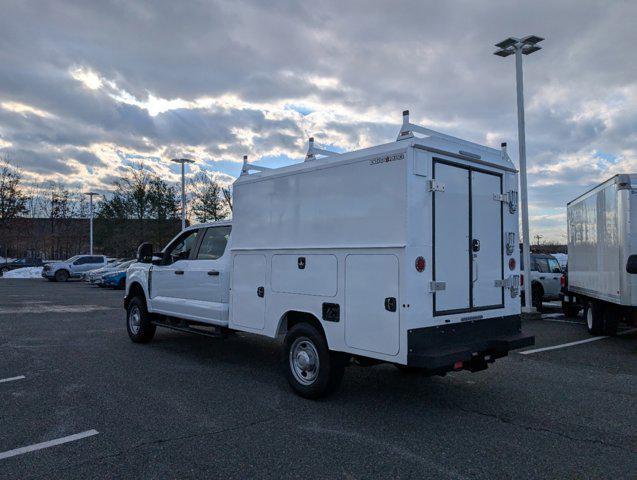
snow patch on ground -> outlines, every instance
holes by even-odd
[[[4,273],[3,277],[0,278],[26,278],[24,279],[33,278],[40,278],[42,271],[42,267],[26,267],[17,269]]]

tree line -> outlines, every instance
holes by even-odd
[[[0,257],[10,248],[15,256],[29,255],[43,248],[42,254],[49,257],[65,256],[74,251],[83,249],[87,234],[85,226],[75,220],[86,220],[89,216],[88,198],[81,190],[56,182],[27,185],[19,168],[0,157]],[[125,169],[113,183],[111,191],[103,196],[94,204],[95,232],[95,247],[100,253],[130,255],[139,241],[151,241],[164,242],[179,231],[181,207],[180,188],[169,183],[139,163]],[[230,217],[232,213],[232,194],[230,189],[222,185],[208,172],[201,171],[188,181],[187,188],[188,205],[187,220],[193,222],[205,222],[221,220]],[[31,226],[33,236],[46,238],[34,238],[28,242],[28,232],[16,231],[18,224],[22,229],[47,219],[47,229]],[[26,219],[34,219],[30,224]]]

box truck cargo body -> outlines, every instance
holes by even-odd
[[[505,150],[496,150],[415,126],[405,120],[397,141],[348,153],[336,154],[311,147],[305,162],[271,170],[244,162],[243,173],[233,185],[233,216],[223,268],[228,270],[229,290],[224,314],[218,314],[208,322],[229,329],[273,337],[285,337],[288,377],[293,388],[303,396],[316,397],[330,390],[344,363],[353,358],[358,364],[389,363],[434,374],[463,369],[478,371],[510,351],[533,343],[533,337],[523,335],[520,322],[517,173]],[[424,132],[425,138],[415,138],[412,130]],[[148,311],[154,311],[152,294]]]
[[[637,252],[637,174],[619,174],[588,191],[567,204],[568,240],[568,275],[565,302],[575,302],[583,307],[589,330],[594,334],[613,334],[616,330],[618,321],[624,318],[628,319],[637,304],[637,277],[630,270],[631,255]]]

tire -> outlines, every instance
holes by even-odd
[[[284,344],[286,376],[291,387],[295,393],[302,397],[310,399],[316,399],[327,396],[332,393],[339,387],[343,377],[347,357],[343,354],[329,351],[324,335],[309,323],[300,323],[293,326],[286,335]]]
[[[143,298],[136,296],[129,302],[126,313],[126,323],[128,335],[133,342],[138,343],[149,343],[153,338],[157,327],[151,323],[151,315],[147,310],[145,302]]]
[[[601,303],[593,301],[589,301],[586,306],[584,313],[584,317],[588,330],[591,335],[599,336],[604,334],[604,316],[603,318],[604,309]]]
[[[543,296],[543,291],[542,287],[536,284],[537,285],[532,285],[532,306],[536,308],[537,312],[541,313],[543,308],[543,304],[542,300]]]
[[[563,314],[567,317],[576,317],[580,310],[579,306],[575,304],[566,302],[562,302],[562,310]]]
[[[67,270],[58,270],[57,272],[56,270],[54,277],[56,282],[66,282],[70,276]]]

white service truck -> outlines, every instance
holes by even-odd
[[[588,331],[594,335],[614,335],[621,320],[634,324],[637,310],[637,228],[637,174],[618,174],[584,193],[567,204],[568,246],[568,269],[563,294],[563,308],[576,313],[579,308],[583,308]]]
[[[387,361],[402,369],[442,375],[455,370],[479,371],[511,350],[533,344],[533,337],[522,334],[520,322],[517,173],[505,150],[495,150],[411,124],[406,111],[397,141],[340,155],[316,147],[311,139],[305,162],[271,170],[247,163],[245,156],[242,173],[233,186],[233,221],[190,226],[157,254],[148,243],[140,246],[138,261],[128,269],[125,303],[128,334],[135,343],[152,340],[156,326],[211,335],[237,331],[284,339],[287,377],[294,391],[309,399],[331,393],[340,383],[346,364],[371,365]]]

